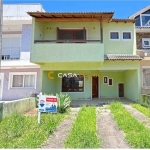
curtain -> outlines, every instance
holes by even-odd
[[[23,87],[23,75],[13,75],[13,82],[12,87]]]
[[[35,87],[35,75],[25,75],[24,83],[24,87]]]

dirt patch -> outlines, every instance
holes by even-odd
[[[38,114],[38,108],[35,108],[30,110],[26,112],[25,111],[25,116],[37,116]]]

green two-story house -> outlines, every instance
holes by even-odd
[[[31,56],[30,58],[31,62],[40,65],[41,74],[40,75],[40,88],[41,92],[47,94],[64,92],[69,94],[73,100],[85,100],[98,98],[118,98],[123,97],[134,101],[138,100],[141,92],[140,89],[140,63],[141,57],[136,54],[136,42],[134,25],[135,21],[134,19],[113,19],[113,12],[91,12],[59,13],[37,12],[28,12],[29,15],[33,17],[32,44]]]

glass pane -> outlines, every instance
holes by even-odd
[[[78,75],[78,77],[71,77],[73,78],[63,77],[62,80],[62,92],[83,92],[84,90],[84,79],[82,76],[81,79]]]
[[[150,46],[149,41],[144,41],[144,45],[146,46],[149,46],[149,44]]]
[[[80,40],[84,40],[84,31],[77,31],[75,34],[75,39]]]
[[[13,75],[13,80],[12,87],[23,87],[23,75]]]
[[[123,33],[123,39],[131,39],[131,34],[129,33]]]
[[[35,87],[35,75],[25,75],[24,83],[24,87]]]
[[[118,39],[119,37],[117,32],[113,32],[115,33],[111,33],[111,39]]]
[[[150,73],[148,73],[144,75],[145,79],[145,82],[146,86],[150,86]]]
[[[142,26],[150,26],[150,16],[142,16]]]
[[[59,40],[69,40],[73,39],[73,33],[72,32],[64,31],[60,31],[59,34]]]

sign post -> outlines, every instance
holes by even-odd
[[[57,97],[55,96],[50,96],[42,95],[42,94],[41,92],[39,96],[39,100],[38,115],[38,123],[40,123],[41,116],[41,112],[46,112],[57,113]]]

